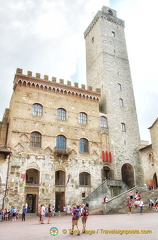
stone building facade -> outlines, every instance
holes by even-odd
[[[149,127],[151,140],[151,144],[149,144],[141,148],[140,151],[141,160],[143,164],[144,174],[144,182],[147,186],[147,187],[149,186],[151,181],[153,182],[155,190],[158,186],[157,178],[158,168],[158,119],[156,119],[154,123],[153,123],[151,127]]]
[[[138,151],[140,144],[139,133],[131,78],[124,34],[124,22],[117,18],[116,11],[104,6],[97,14],[85,32],[87,73],[87,88],[82,84],[80,88],[76,82],[73,86],[69,80],[65,85],[63,78],[58,81],[54,77],[50,80],[46,74],[43,79],[38,72],[35,77],[30,70],[25,75],[22,69],[17,69],[13,83],[14,89],[10,103],[10,107],[6,111],[0,126],[0,166],[1,192],[2,206],[6,205],[10,206],[14,204],[19,207],[26,203],[28,204],[28,211],[37,213],[40,203],[48,204],[50,203],[60,208],[69,203],[80,202],[103,183],[105,179],[113,180],[110,186],[118,193],[117,184],[114,180],[122,181],[129,187],[142,184],[143,173]],[[116,194],[111,189],[111,197]]]
[[[91,87],[86,90],[84,84],[80,89],[76,82],[74,87],[69,80],[65,86],[63,79],[61,79],[59,84],[54,77],[51,82],[46,75],[43,80],[38,73],[34,78],[30,70],[26,76],[22,73],[22,69],[17,69],[14,81],[14,91],[11,99],[8,118],[8,131],[7,144],[12,151],[8,184],[9,200],[11,206],[15,201],[18,205],[26,201],[33,212],[37,211],[37,206],[41,203],[50,204],[63,205],[69,202],[76,202],[88,194],[101,183],[101,170],[103,167],[100,155],[101,155],[102,143],[101,139],[104,139],[104,149],[108,151],[108,137],[107,133],[100,134],[103,127],[106,133],[107,125],[100,127],[100,117],[99,108],[100,90],[92,91]],[[102,116],[106,123],[106,118]]]

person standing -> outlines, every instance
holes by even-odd
[[[87,218],[88,220],[89,210],[89,204],[87,203],[86,202],[85,206],[82,211],[82,220],[83,228],[82,233],[85,233]]]
[[[66,210],[66,206],[63,206],[63,211],[65,215],[67,215]]]
[[[54,219],[55,213],[55,207],[53,205],[52,210],[52,216]]]
[[[3,211],[4,210],[0,209],[0,223],[2,221]]]
[[[140,212],[141,216],[143,211],[143,206],[144,204],[141,198],[140,198],[139,202]]]
[[[47,221],[48,225],[50,223],[50,219],[52,216],[52,211],[51,204],[49,204],[48,207],[48,223]]]
[[[128,198],[127,203],[128,211],[129,215],[131,215],[131,211],[132,205],[131,200],[132,199]]]
[[[10,211],[12,215],[12,221],[16,221],[16,213],[17,211],[15,207],[13,206],[12,205],[11,211]]]
[[[40,223],[41,221],[41,213],[42,203],[39,208],[39,218],[40,216],[39,221]]]
[[[66,208],[66,215],[70,215],[71,211],[71,207],[69,203]]]
[[[44,224],[45,212],[45,208],[43,203],[41,206],[40,212],[41,214],[41,224]]]
[[[3,220],[8,221],[9,210],[7,209],[6,208],[4,212],[5,218],[5,219]]]
[[[75,225],[78,231],[77,235],[80,235],[80,231],[78,226],[78,222],[80,217],[80,213],[79,206],[75,207],[77,206],[74,206],[72,212],[72,231],[70,233],[72,236],[74,232],[74,227]]]
[[[22,213],[22,221],[25,221],[25,218],[27,210],[25,206],[23,206]]]

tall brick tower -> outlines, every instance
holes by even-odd
[[[110,150],[113,154],[113,161],[112,166],[114,173],[114,179],[121,179],[131,187],[135,185],[139,185],[143,183],[143,177],[141,165],[138,152],[140,141],[137,117],[133,90],[130,69],[126,45],[124,30],[124,21],[118,18],[116,11],[107,7],[103,6],[101,11],[98,12],[86,30],[84,34],[86,45],[86,58],[87,80],[87,85],[90,85],[96,88],[100,88],[102,95],[100,105],[100,111],[106,115],[108,122],[108,126]]]

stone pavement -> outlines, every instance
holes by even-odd
[[[126,214],[106,215],[89,215],[87,223],[87,233],[82,233],[78,237],[75,232],[73,236],[69,234],[69,230],[71,227],[71,216],[64,216],[52,218],[50,224],[47,224],[47,218],[45,218],[45,224],[39,224],[39,218],[36,217],[32,218],[26,218],[26,222],[22,222],[20,218],[16,221],[0,222],[0,240],[48,240],[52,239],[57,240],[62,240],[66,239],[74,240],[78,239],[85,240],[83,239],[92,240],[100,240],[104,239],[113,240],[121,239],[122,240],[135,240],[139,239],[146,240],[158,240],[158,228],[157,224],[158,220],[158,212],[153,213],[145,213],[141,215],[137,213],[130,215]],[[50,229],[55,226],[58,230],[58,235],[54,236],[50,234]],[[79,224],[80,230],[82,225],[79,219]],[[120,232],[124,230],[124,233]]]

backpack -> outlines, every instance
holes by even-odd
[[[80,216],[80,210],[79,209],[75,209],[74,212],[73,216],[74,214],[74,218],[78,219]]]
[[[88,207],[85,207],[83,213],[84,216],[88,216],[89,214],[89,212]]]

